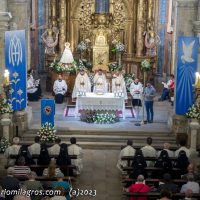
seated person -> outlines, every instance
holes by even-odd
[[[13,144],[6,149],[4,154],[5,156],[8,160],[8,162],[7,162],[9,166],[14,166],[14,165],[16,161],[16,159],[14,159],[10,158],[10,155],[18,155],[19,153],[19,151],[21,147],[21,145],[19,145],[20,140],[19,137],[14,137],[13,140]]]
[[[1,178],[0,185],[1,186],[3,190],[11,191],[14,190],[18,190],[20,187],[20,183],[18,179],[13,176],[14,174],[14,169],[13,167],[9,167],[7,170],[7,176]],[[5,194],[5,198],[8,200],[12,200],[14,195],[10,194],[12,195],[7,194],[6,196]]]
[[[145,180],[143,175],[139,175],[137,179],[137,182],[136,183],[131,185],[130,187],[126,189],[127,192],[136,193],[146,193],[150,192],[150,188],[149,186],[145,184]],[[130,200],[138,199],[139,200],[146,200],[149,198],[145,197],[141,197],[133,198],[135,197],[130,197]]]
[[[38,136],[37,135],[34,139],[35,143],[34,141],[34,144],[30,145],[28,148],[29,151],[31,155],[39,155],[40,153],[41,146],[39,142],[40,142],[40,137]]]
[[[59,104],[63,103],[65,93],[67,92],[67,86],[66,81],[62,79],[62,75],[60,74],[59,73],[58,78],[54,83],[53,87],[53,91],[55,94],[55,101],[58,105]]]
[[[155,148],[150,145],[152,145],[152,141],[153,141],[151,137],[148,137],[146,141],[147,143],[147,145],[141,148],[142,152],[145,158],[146,157],[156,157],[156,155],[157,153]],[[154,162],[150,161],[147,161],[147,166],[154,166]]]
[[[27,75],[27,92],[28,100],[31,101],[38,101],[39,97],[38,89],[34,83],[30,75]]]
[[[52,200],[67,200],[67,198],[65,196],[65,189],[62,187],[56,187],[55,190],[57,191],[61,191],[59,193],[61,194],[54,196],[49,199]]]
[[[168,190],[174,193],[177,193],[178,191],[178,186],[172,182],[172,179],[170,174],[166,173],[163,175],[163,181],[165,182],[159,182],[158,192],[159,190],[159,192],[163,190],[163,189]]]
[[[50,156],[53,155],[59,155],[60,151],[60,147],[61,139],[60,138],[56,138],[55,141],[55,143],[52,147],[48,148],[48,151]]]
[[[49,164],[48,168],[45,168],[43,171],[43,175],[41,176],[45,176],[51,178],[55,177],[59,174],[57,173],[62,173],[60,169],[58,167],[57,169],[56,160],[55,159],[51,159],[50,163]]]
[[[171,200],[172,195],[170,190],[165,190],[165,189],[161,191],[160,198],[159,200]]]
[[[16,165],[14,167],[14,176],[28,176],[26,175],[30,174],[31,170],[29,166],[25,166],[25,158],[22,156],[18,158],[17,161]]]
[[[94,93],[101,94],[107,93],[108,89],[108,86],[105,74],[103,72],[100,68],[96,74],[95,73],[94,80]]]
[[[187,176],[187,183],[183,185],[182,185],[180,193],[185,193],[186,195],[188,191],[191,191],[191,193],[198,193],[200,192],[200,188],[198,183],[194,181],[194,176],[191,174]]]
[[[53,189],[55,189],[59,187],[62,187],[64,190],[66,195],[66,199],[69,200],[70,200],[69,192],[70,190],[70,186],[68,182],[63,180],[64,176],[64,174],[62,173],[58,173],[56,177],[57,179],[57,181],[53,182],[52,186],[53,184]]]
[[[194,177],[194,179],[195,181],[200,180],[200,176],[194,171],[194,164],[190,163],[187,168],[187,171],[188,173],[181,176],[181,179],[187,180],[188,175],[192,174]]]
[[[190,157],[190,151],[186,146],[187,142],[186,139],[181,139],[179,143],[180,147],[180,148],[175,151],[175,157],[177,158],[179,154],[179,152],[183,150],[184,151],[185,151],[188,158]]]
[[[160,96],[159,101],[163,101],[167,99],[168,98],[169,100],[170,91],[174,90],[175,83],[174,80],[174,75],[172,74],[170,74],[170,78],[167,83],[162,82],[163,86],[164,84],[164,89],[163,87],[161,98]]]
[[[168,156],[171,158],[174,157],[174,152],[168,149],[170,149],[170,144],[168,143],[164,143],[163,146],[163,150],[167,151],[168,152]],[[159,157],[162,150],[160,151],[158,151],[157,156],[158,157]]]
[[[68,154],[71,155],[77,155],[77,159],[71,159],[72,166],[73,165],[75,165],[77,169],[76,168],[75,174],[80,174],[83,167],[82,160],[82,148],[76,144],[76,139],[77,138],[74,137],[70,138],[71,145],[68,146]]]
[[[124,156],[134,156],[135,154],[135,150],[132,145],[133,145],[133,142],[130,140],[127,141],[127,146],[121,150],[120,154],[119,155],[118,163],[117,164],[117,168],[120,169],[121,172],[123,167],[127,167],[128,165],[128,161],[124,161],[120,159]]]
[[[42,94],[42,92],[40,83],[40,79],[35,79],[34,75],[35,77],[35,70],[31,69],[29,69],[27,73],[28,74],[29,74],[33,82],[38,90],[38,94],[40,98]]]

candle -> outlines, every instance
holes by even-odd
[[[10,82],[9,77],[9,71],[6,69],[4,72],[4,85],[8,86]]]
[[[195,82],[194,87],[199,88],[200,88],[200,73],[198,72],[196,72],[195,77]]]

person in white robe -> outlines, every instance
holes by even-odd
[[[31,145],[28,147],[28,149],[31,155],[39,155],[40,154],[41,146],[39,142],[40,142],[40,137],[38,136],[36,136],[34,140],[35,142]]]
[[[174,152],[170,150],[170,144],[168,143],[164,143],[163,146],[163,150],[167,151],[168,152],[168,156],[171,158],[174,157]],[[158,151],[157,156],[158,158],[160,155],[162,150],[160,151]]]
[[[59,104],[63,103],[65,93],[67,92],[67,86],[66,81],[62,79],[62,75],[60,74],[59,73],[58,78],[54,83],[53,88],[53,90],[55,94],[55,102]]]
[[[93,82],[94,82],[94,93],[101,94],[107,93],[108,91],[108,87],[107,80],[105,75],[101,69],[100,68],[96,74],[95,74]]]
[[[127,161],[120,159],[124,156],[133,156],[135,155],[135,151],[137,151],[133,148],[132,144],[133,146],[133,142],[130,140],[127,141],[127,146],[120,151],[122,152],[120,152],[117,164],[117,168],[122,172],[123,171],[122,169],[123,167],[127,167],[128,165],[128,161]]]
[[[83,168],[82,158],[83,156],[82,148],[76,144],[76,139],[77,138],[74,137],[70,138],[71,145],[68,146],[68,155],[76,155],[77,157],[77,159],[71,159],[72,166],[73,165],[77,166],[76,167],[76,171],[75,172],[77,175],[80,174]]]
[[[152,139],[153,138],[149,137],[147,139],[147,145],[141,148],[142,152],[145,158],[146,157],[156,157],[157,155],[156,149],[150,145],[152,145]],[[154,162],[150,161],[147,161],[147,166],[152,167],[150,166],[154,166]]]
[[[143,88],[142,84],[140,83],[138,78],[134,78],[136,79],[131,83],[130,88],[130,92],[132,96],[132,103],[134,115],[136,117],[138,117],[139,113],[139,107],[143,106],[142,105],[141,98],[142,98]]]
[[[117,92],[123,93],[123,96],[125,100],[129,99],[127,97],[126,85],[122,74],[118,71],[116,71],[113,77],[112,82],[112,93],[119,93]]]
[[[60,151],[60,146],[61,140],[62,139],[58,138],[55,140],[55,144],[51,147],[48,148],[49,155],[57,155],[55,156],[59,155]]]
[[[74,60],[70,47],[70,43],[68,42],[65,43],[65,48],[63,52],[62,56],[60,60],[60,64],[61,63],[65,65],[70,64],[74,62]]]
[[[179,143],[180,147],[180,148],[175,151],[175,157],[177,158],[179,156],[179,152],[183,150],[184,151],[185,151],[188,158],[190,158],[190,154],[191,154],[190,150],[186,147],[186,143],[187,143],[185,139],[181,139]]]
[[[14,137],[13,140],[13,144],[6,149],[4,153],[5,157],[9,160],[7,162],[8,166],[14,166],[16,161],[16,159],[14,159],[10,158],[10,155],[18,155],[19,153],[19,151],[21,147],[21,145],[19,145],[20,140],[19,137]]]
[[[76,78],[74,87],[72,95],[72,99],[75,99],[78,95],[79,92],[91,92],[91,85],[90,80],[87,74],[84,69],[80,69],[80,71],[77,76]]]
[[[28,74],[27,77],[27,92],[28,100],[31,101],[38,101],[39,97],[39,94],[38,89],[34,83],[34,80],[31,75]]]

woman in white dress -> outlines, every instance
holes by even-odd
[[[65,48],[61,58],[60,61],[60,63],[65,64],[71,64],[74,60],[70,47],[70,43],[68,42],[65,43]]]

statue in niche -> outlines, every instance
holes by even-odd
[[[145,45],[147,49],[146,55],[152,57],[156,56],[156,48],[157,46],[160,42],[160,38],[154,30],[153,32],[153,29],[151,25],[149,23],[147,32],[144,33],[145,37]]]
[[[104,31],[103,33],[103,30],[99,30],[96,35],[95,44],[95,46],[103,46],[107,45],[107,35]]]
[[[52,55],[56,54],[55,53],[55,49],[54,49],[55,47],[58,43],[58,36],[59,32],[57,28],[53,27],[55,28],[49,29],[48,29],[43,33],[41,37],[45,45],[45,54]]]

